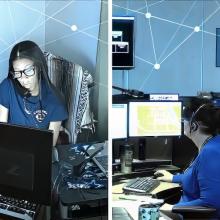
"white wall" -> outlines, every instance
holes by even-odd
[[[100,1],[93,0],[89,1],[54,1],[46,7],[46,14],[50,16],[57,12],[53,19],[49,19],[46,23],[46,31],[45,46],[46,50],[63,57],[75,63],[77,63],[89,70],[91,73],[95,74],[96,58],[98,39],[99,26],[100,18]],[[75,33],[71,29],[71,25],[76,25],[78,29]],[[58,9],[61,12],[57,13]],[[65,8],[62,10],[60,9]]]
[[[84,1],[80,0],[72,1],[68,0],[58,1],[33,1],[22,0],[18,1],[0,1],[0,82],[8,75],[8,63],[10,51],[15,43],[24,40],[30,40],[34,41],[44,50],[60,56],[68,60],[79,64],[89,71],[97,82],[95,84],[95,93],[99,98],[95,100],[94,104],[95,116],[99,121],[97,130],[105,134],[105,139],[107,139],[107,88],[107,68],[102,71],[97,71],[97,66],[96,62],[99,37],[100,15],[101,1],[97,0]],[[97,112],[104,108],[106,113],[106,114],[99,116]],[[71,29],[71,25],[76,25],[78,29],[75,33]],[[106,56],[103,65],[107,67],[107,60]],[[95,138],[99,138],[101,135],[97,134]],[[99,94],[101,90],[102,92],[101,97]],[[107,54],[107,49],[103,52]],[[103,56],[101,52],[98,56]],[[101,88],[104,84],[105,89]]]
[[[42,45],[42,49],[44,49],[45,35],[44,15],[45,7],[45,2],[43,1],[0,1],[0,61],[0,83],[8,74],[8,61],[10,52],[14,44],[18,41],[27,40],[29,39],[35,41],[37,44]],[[43,14],[40,14],[36,11],[39,11]]]
[[[123,16],[121,15],[135,16],[135,68],[129,71],[113,71],[113,84],[117,86],[125,87],[125,88],[142,90],[146,93],[178,93],[185,96],[196,95],[198,91],[220,91],[220,68],[215,66],[216,56],[216,28],[219,28],[220,12],[220,3],[217,1],[211,1],[207,0],[195,1],[174,0],[170,1],[140,0],[136,1],[128,0],[113,0],[113,16]],[[160,69],[156,70],[154,67],[155,62],[160,64]],[[200,32],[193,32],[196,26],[200,27]],[[151,18],[147,19],[144,14],[151,13]]]

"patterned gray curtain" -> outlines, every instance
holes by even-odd
[[[48,71],[49,77],[54,85],[60,91],[63,96],[65,100],[69,116],[68,120],[65,123],[65,128],[70,132],[70,138],[72,143],[76,143],[78,133],[81,132],[81,128],[86,127],[93,131],[94,126],[93,121],[93,115],[90,110],[89,99],[89,92],[88,85],[93,82],[91,74],[86,70],[77,64],[75,64],[66,60],[61,57],[57,56],[47,52],[45,52],[45,56],[47,61],[48,67]]]

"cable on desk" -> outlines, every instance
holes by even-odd
[[[123,193],[111,193],[114,194],[125,194]]]

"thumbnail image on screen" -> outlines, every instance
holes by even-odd
[[[182,102],[165,102],[159,101],[161,102],[129,102],[129,136],[133,137],[138,136],[136,137],[143,136],[176,136],[181,135],[181,114]]]
[[[112,139],[116,139],[127,138],[127,104],[112,104],[112,114],[110,126],[111,130],[111,133]]]

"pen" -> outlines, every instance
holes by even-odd
[[[135,199],[127,198],[123,197],[119,197],[119,199],[127,200],[134,201],[138,201]]]

